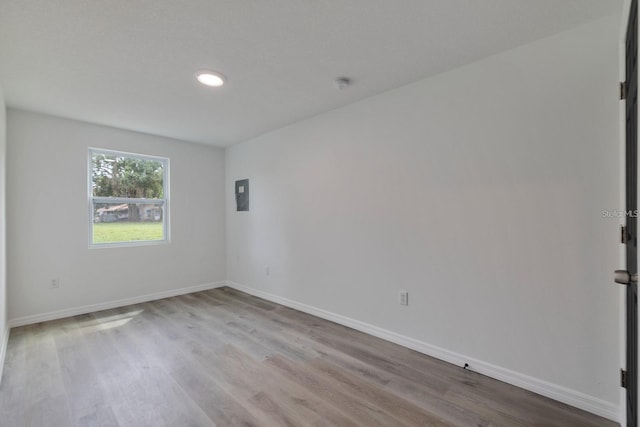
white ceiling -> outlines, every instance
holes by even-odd
[[[8,106],[191,141],[226,147],[293,122],[444,71],[621,10],[621,0],[96,0],[0,0],[0,81]],[[207,89],[194,81],[195,70],[209,67],[229,77],[223,89]],[[334,78],[342,76],[351,77],[354,85],[340,92],[333,85]]]

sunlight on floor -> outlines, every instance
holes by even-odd
[[[90,324],[81,327],[82,331],[92,332],[110,329],[120,327],[126,324],[130,321],[135,317],[142,313],[145,310],[136,310],[125,313],[91,320]]]

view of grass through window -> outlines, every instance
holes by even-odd
[[[102,223],[94,224],[93,229],[93,243],[100,243],[119,242],[134,241],[163,240],[163,232],[162,223],[142,223],[120,222],[118,223]]]
[[[145,241],[166,241],[166,180],[168,159],[133,154],[91,149],[90,154],[90,192],[89,196],[91,203],[91,244],[135,243]]]

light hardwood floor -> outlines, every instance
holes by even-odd
[[[336,324],[227,288],[223,288],[12,329],[0,393],[0,427],[46,426],[155,426],[396,426],[613,426],[617,424],[540,396]]]

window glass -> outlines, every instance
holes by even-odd
[[[98,149],[89,149],[89,200],[91,216],[90,227],[90,246],[96,246],[150,243],[167,241],[168,191],[168,159],[164,158]]]

